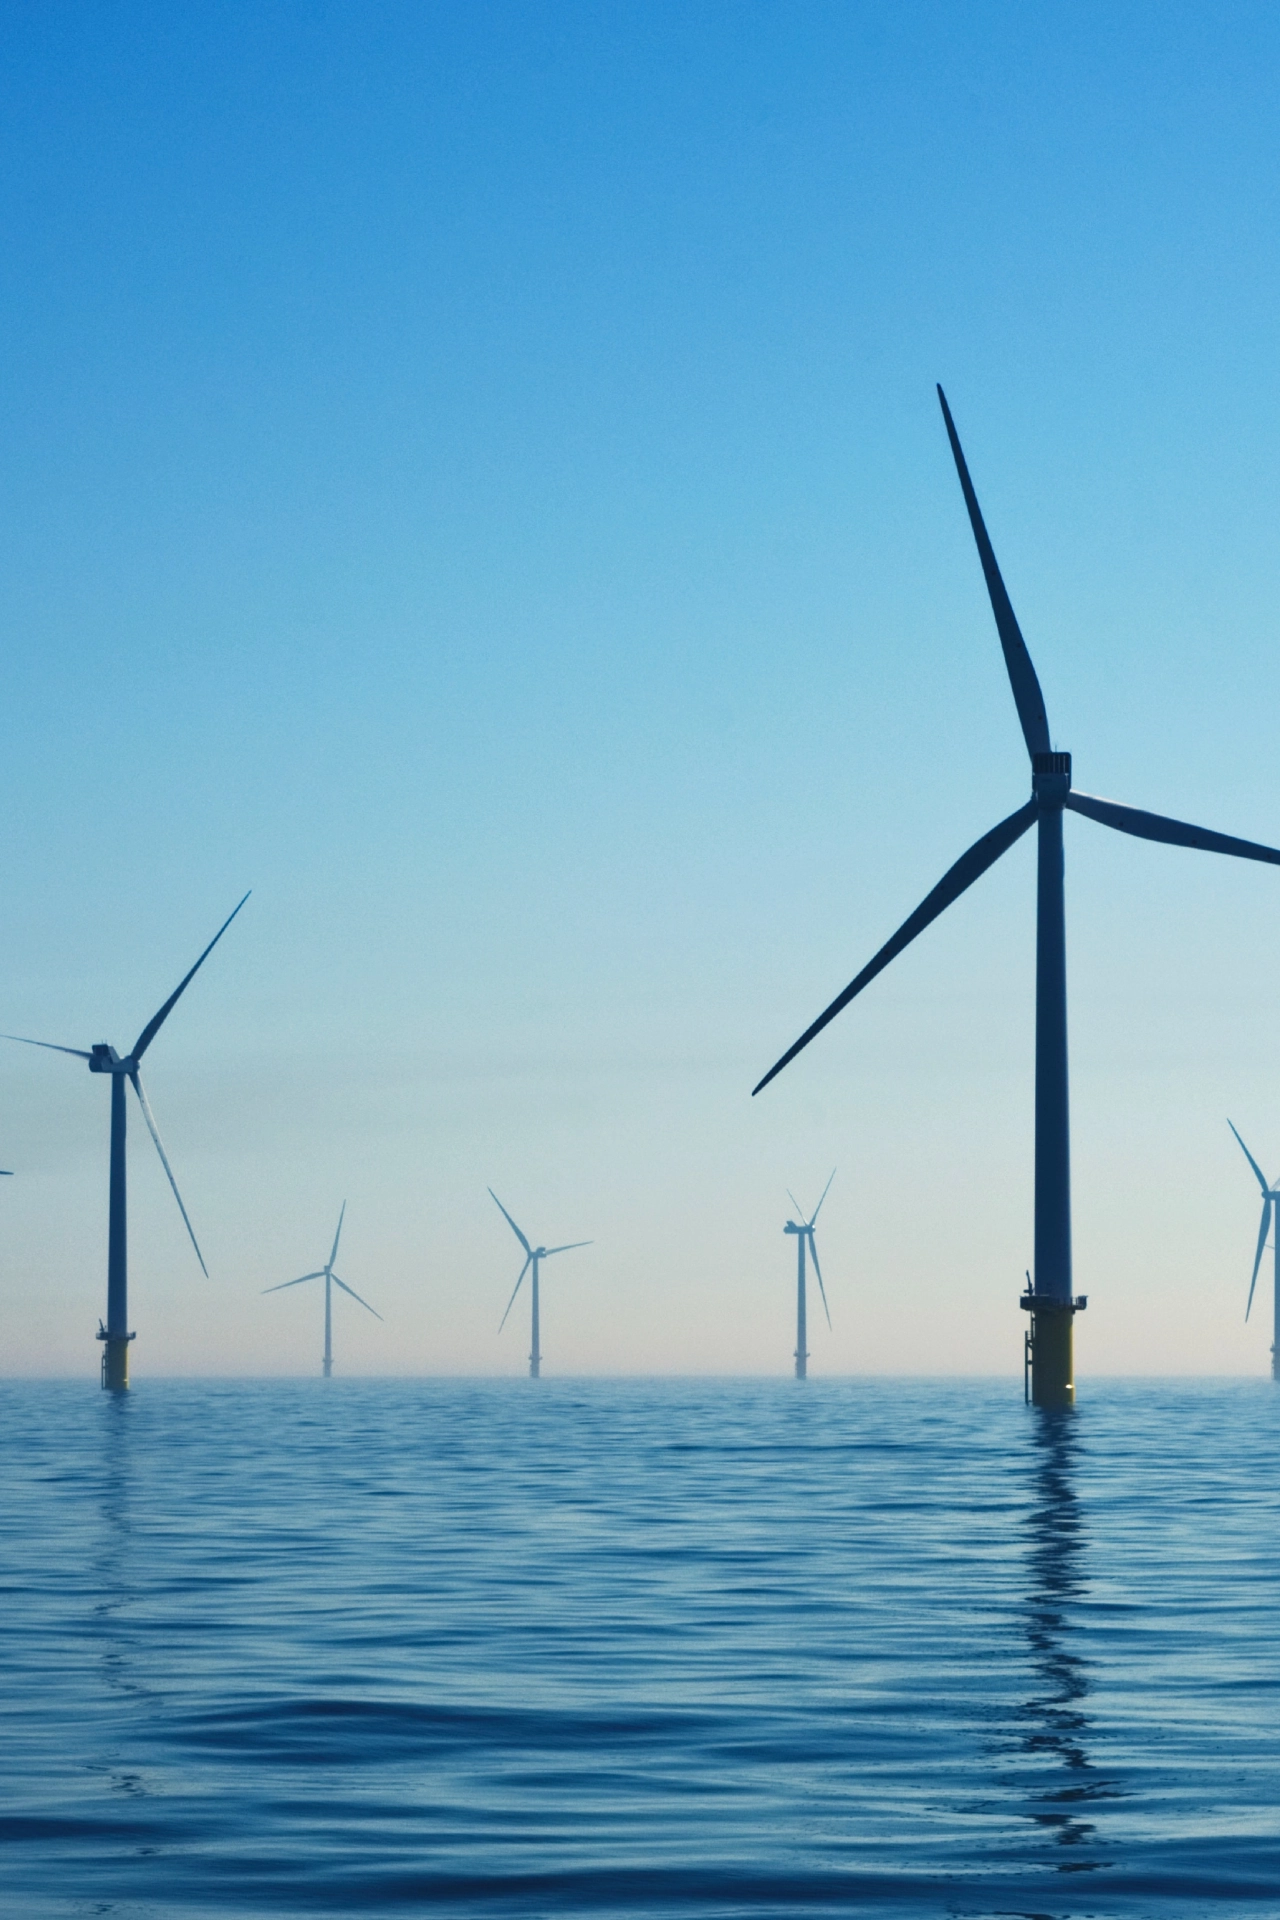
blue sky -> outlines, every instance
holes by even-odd
[[[813,1334],[813,1370],[1017,1370],[1019,1278],[1030,1256],[1033,850],[1024,842],[759,1101],[750,1085],[976,836],[1026,797],[1026,761],[933,392],[945,383],[1051,716],[1082,787],[1280,844],[1275,751],[1280,501],[1276,120],[1280,25],[1269,8],[880,5],[12,7],[0,87],[1,595],[7,669],[0,721],[9,964],[0,1026],[72,1044],[128,1043],[248,885],[254,897],[150,1054],[150,1093],[213,1275],[202,1279],[141,1126],[130,1136],[135,1371],[314,1369],[320,1306],[256,1291],[323,1259],[344,1196],[348,1278],[388,1316],[338,1326],[340,1370],[520,1370],[527,1329],[495,1333],[517,1252],[486,1185],[540,1238],[595,1241],[547,1273],[547,1369],[786,1369],[792,1342],[786,1187],[815,1195],[835,1163],[823,1253],[836,1331]],[[1272,970],[1280,881],[1264,870],[1135,844],[1067,823],[1077,1285],[1092,1297],[1079,1371],[1265,1367],[1269,1316],[1241,1321],[1257,1219],[1250,1176],[1224,1125],[1229,1111],[1265,1165],[1280,1167]],[[8,1370],[93,1370],[104,1287],[107,1095],[76,1063],[13,1048],[0,1057],[0,1289]]]

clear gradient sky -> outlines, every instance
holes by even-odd
[[[749,1088],[975,837],[1027,797],[1026,756],[933,391],[944,382],[1060,744],[1085,789],[1280,844],[1280,14],[1264,5],[655,4],[39,4],[7,8],[0,75],[3,880],[7,937],[0,1028],[124,1051],[247,886],[254,896],[148,1055],[150,1095],[211,1270],[203,1279],[135,1108],[129,1143],[134,1373],[317,1370],[319,1292],[258,1293],[323,1261],[345,1197],[344,1274],[386,1317],[338,1303],[337,1371],[522,1371],[527,1317],[495,1333],[520,1259],[488,1184],[537,1239],[594,1241],[545,1272],[545,1371],[787,1371],[793,1339],[788,1185],[810,1204],[836,1164],[820,1242],[835,1330],[811,1319],[813,1372],[1019,1371],[1019,1284],[1031,1250],[1034,837],[1027,838],[757,1101]],[[1080,1373],[1266,1370],[1270,1300],[1242,1324],[1259,1204],[1225,1117],[1280,1172],[1279,873],[1131,841],[1068,818],[1068,927]],[[12,1046],[0,1070],[0,1371],[93,1373],[105,1296],[108,1088],[76,1062]]]

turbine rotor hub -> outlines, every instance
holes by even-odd
[[[1032,780],[1033,794],[1042,807],[1052,809],[1062,808],[1071,789],[1072,779],[1072,761],[1070,753],[1056,752],[1043,752],[1032,755]]]

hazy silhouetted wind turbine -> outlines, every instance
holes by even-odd
[[[289,1282],[279,1284],[262,1290],[264,1295],[296,1286],[315,1279],[323,1278],[325,1282],[325,1335],[323,1365],[323,1376],[328,1379],[332,1373],[332,1341],[331,1286],[336,1285],[381,1321],[383,1317],[351,1287],[336,1274],[334,1268],[345,1212],[345,1199],[341,1208],[330,1258],[323,1267]]]
[[[1062,820],[1065,807],[1127,835],[1280,865],[1279,850],[1073,791],[1071,754],[1053,750],[1042,691],[999,571],[947,402],[939,385],[938,394],[989,595],[1032,772],[1032,798],[966,851],[884,946],[756,1085],[757,1094],[867,985],[1034,824],[1038,832],[1035,1127],[1035,1251],[1033,1288],[1024,1302],[1032,1312],[1032,1396],[1039,1405],[1069,1404],[1074,1398],[1072,1316],[1080,1304],[1072,1295],[1065,923]]]
[[[135,1336],[127,1328],[126,1110],[124,1088],[126,1079],[131,1083],[203,1271],[207,1269],[159,1135],[140,1076],[140,1061],[184,991],[249,897],[247,892],[180,983],[142,1030],[128,1056],[121,1058],[112,1046],[100,1042],[87,1051],[8,1034],[1,1037],[86,1059],[91,1072],[112,1075],[107,1323],[100,1323],[97,1338],[103,1342],[102,1386],[110,1390],[125,1390],[128,1386],[128,1346]]]
[[[488,1190],[525,1252],[526,1257],[499,1327],[501,1333],[527,1271],[532,1267],[532,1323],[530,1365],[530,1378],[540,1378],[539,1270],[541,1261],[561,1252],[592,1244],[591,1242],[569,1243],[549,1249],[543,1246],[533,1247],[492,1190]]]
[[[1261,1222],[1245,1315],[1248,1320],[1260,1265],[1272,1219],[1273,1208],[1280,1200],[1280,1189],[1268,1182],[1234,1125],[1228,1120],[1229,1125],[1258,1181],[1263,1197]],[[1280,1380],[1280,1271],[1280,1231],[1276,1233],[1274,1262],[1272,1373],[1273,1380]]]
[[[813,1214],[807,1221],[795,1196],[788,1189],[788,1194],[800,1217],[799,1222],[787,1221],[783,1234],[796,1236],[798,1260],[797,1279],[797,1340],[795,1354],[795,1377],[799,1379],[807,1378],[806,1242],[812,1259],[829,1328],[831,1324],[816,1248],[815,1223],[834,1177],[834,1168]]]

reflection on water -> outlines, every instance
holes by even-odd
[[[1098,1775],[1089,1755],[1089,1665],[1077,1649],[1081,1633],[1072,1611],[1085,1599],[1087,1534],[1076,1483],[1079,1425],[1075,1409],[1034,1411],[1032,1501],[1027,1518],[1027,1593],[1023,1629],[1038,1688],[1023,1706],[1023,1751],[1049,1770],[1046,1780],[1030,1795],[1033,1821],[1060,1847],[1074,1851],[1055,1862],[1061,1872],[1089,1871],[1105,1864],[1095,1853],[1095,1824],[1087,1816],[1092,1803],[1116,1797],[1116,1786]]]
[[[101,1910],[142,1920],[310,1920],[329,1912],[386,1920],[432,1911],[468,1920],[776,1920],[780,1914],[891,1920],[1049,1913],[1062,1920],[1242,1920],[1277,1910],[1280,1779],[1280,1398],[1270,1384],[1109,1388],[1071,1416],[1030,1413],[1002,1382],[814,1382],[800,1405],[792,1382],[426,1382],[152,1382],[126,1402],[73,1382],[0,1382],[1,1506],[0,1914],[50,1920]]]
[[[128,1395],[104,1395],[97,1411],[102,1417],[102,1451],[98,1508],[100,1523],[95,1542],[92,1613],[99,1629],[95,1635],[104,1681],[112,1687],[129,1689],[127,1658],[120,1630],[112,1631],[128,1604],[133,1520],[131,1500],[130,1422],[133,1406]]]
[[[99,1518],[91,1564],[91,1639],[103,1689],[126,1706],[133,1706],[147,1693],[135,1670],[129,1616],[135,1597],[133,1483],[131,1452],[134,1404],[128,1395],[103,1395],[95,1411],[101,1419]],[[122,1762],[117,1752],[86,1758],[86,1771],[104,1776],[111,1791],[135,1797],[146,1792],[141,1773]]]

